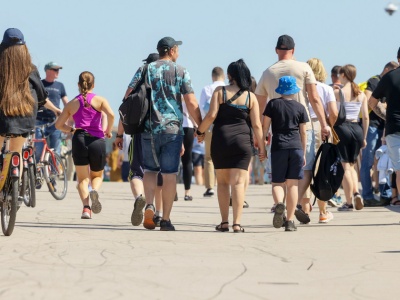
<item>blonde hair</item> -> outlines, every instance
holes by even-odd
[[[83,71],[79,76],[79,80],[78,84],[79,88],[79,91],[82,95],[85,103],[84,104],[85,107],[90,107],[90,104],[88,103],[86,98],[88,91],[92,90],[94,86],[94,76],[91,72],[87,71]]]
[[[307,62],[310,66],[314,74],[317,81],[321,82],[325,82],[325,81],[327,77],[327,73],[321,60],[317,58],[312,58],[307,61]]]
[[[343,66],[342,66],[340,71],[339,73],[344,75],[350,82],[351,84],[352,93],[354,97],[360,95],[361,93],[361,91],[359,87],[354,81],[354,80],[356,76],[356,68],[354,65],[348,64]]]
[[[31,61],[31,57],[27,48],[26,45],[16,45],[7,47],[1,44],[0,49],[0,64],[1,68],[0,77],[0,108],[5,116],[21,116],[23,117],[32,115],[34,110],[35,100],[31,93],[29,83],[29,77],[34,68]]]

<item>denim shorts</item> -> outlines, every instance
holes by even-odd
[[[307,130],[306,132],[307,136],[306,155],[306,164],[304,168],[305,172],[307,170],[312,170],[315,159],[316,152],[315,150],[316,146],[315,141],[315,135],[313,130]]]
[[[142,151],[143,155],[144,167],[145,172],[160,172],[163,174],[178,174],[180,161],[180,153],[182,146],[183,139],[183,135],[171,134],[159,134],[141,133],[142,143]]]
[[[398,133],[394,133],[396,134],[391,134],[386,136],[385,138],[388,149],[388,153],[394,169],[396,171],[400,171],[400,134]]]

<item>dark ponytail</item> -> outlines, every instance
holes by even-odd
[[[233,79],[241,90],[250,90],[252,85],[251,73],[249,69],[243,60],[244,59],[239,59],[238,61],[234,62],[231,63],[228,67],[227,72],[231,78],[232,81]]]

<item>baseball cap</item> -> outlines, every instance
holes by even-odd
[[[150,53],[152,54],[149,54],[147,58],[142,61],[145,62],[148,64],[152,62],[157,61],[159,58],[159,54],[155,53]]]
[[[2,44],[7,46],[20,45],[24,45],[25,43],[24,36],[22,32],[19,29],[15,28],[8,28],[4,33]]]
[[[295,45],[293,38],[288,35],[281,35],[278,39],[276,47],[279,50],[290,50],[294,49]]]
[[[55,62],[52,61],[52,62],[47,63],[44,68],[45,72],[46,71],[50,69],[62,69],[62,66],[61,66]]]
[[[171,48],[175,46],[176,45],[182,45],[182,42],[180,41],[176,41],[171,37],[165,37],[160,40],[159,41],[157,45],[157,49],[167,48]]]

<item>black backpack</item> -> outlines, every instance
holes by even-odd
[[[337,146],[331,143],[325,142],[319,148],[313,165],[312,174],[312,183],[310,186],[311,190],[317,199],[324,201],[329,201],[339,188],[342,182],[344,171],[342,164],[341,164],[339,151]]]
[[[146,64],[143,70],[141,78],[137,84],[135,88],[127,97],[120,106],[119,111],[120,119],[124,128],[125,133],[131,135],[143,132],[146,119],[147,119],[149,114],[150,100],[150,90],[148,86],[146,78],[148,68]]]

